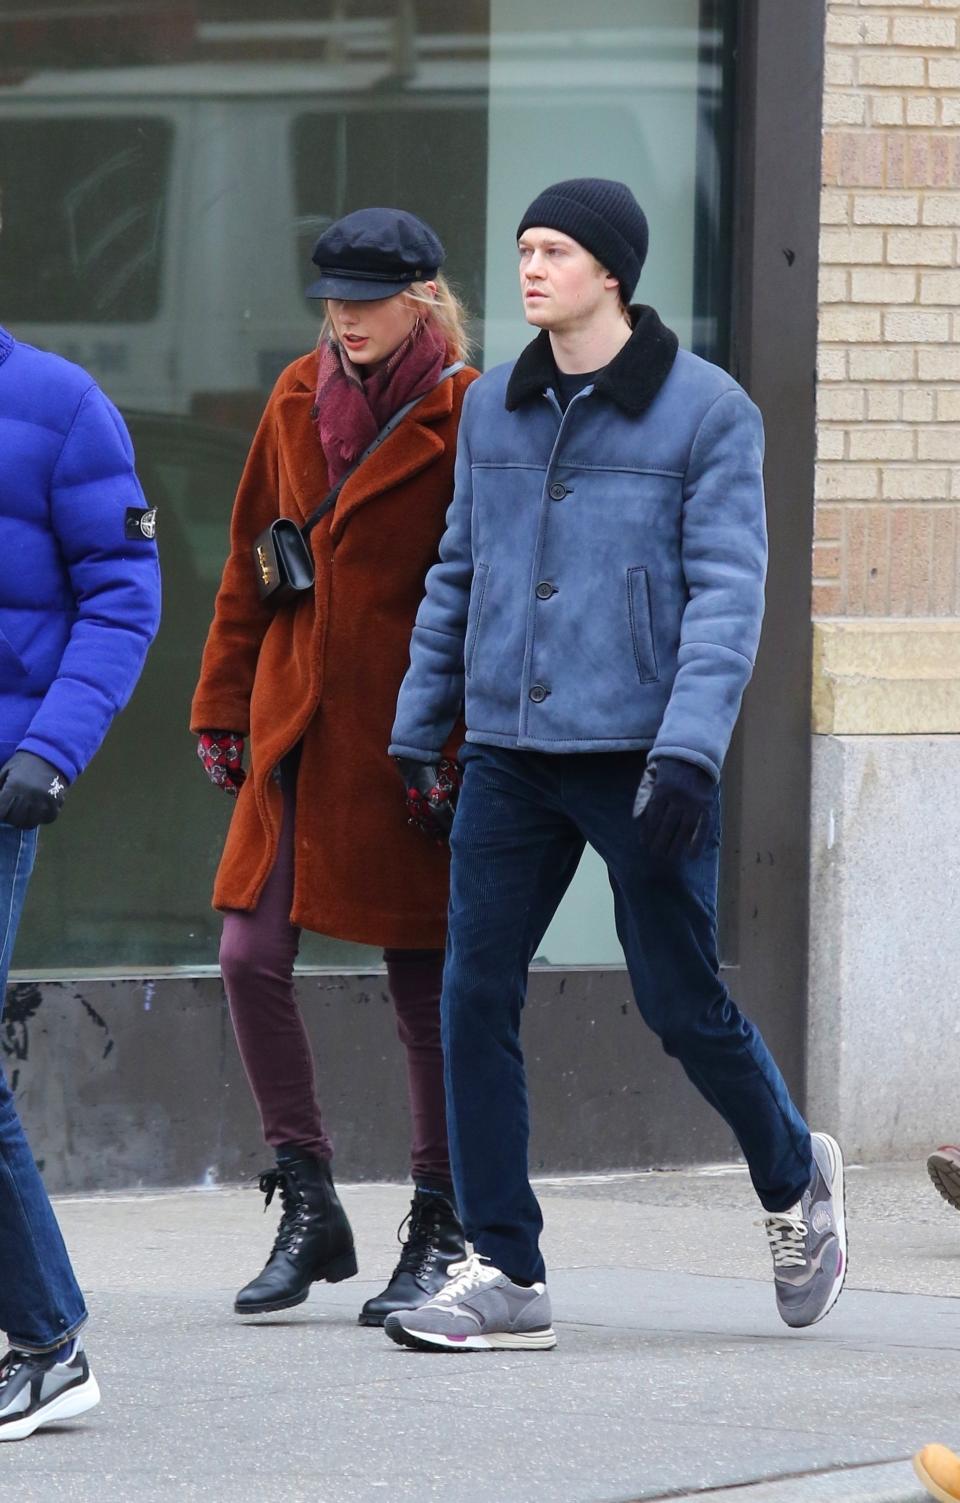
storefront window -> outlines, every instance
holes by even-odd
[[[68,115],[54,120],[14,119],[3,120],[4,200],[8,242],[4,249],[4,261],[19,272],[3,285],[4,317],[11,323],[99,324],[140,323],[155,317],[158,311],[163,225],[169,179],[170,125],[159,119],[78,120]],[[43,174],[36,173],[37,159],[46,165]]]
[[[448,270],[470,307],[481,365],[512,358],[529,338],[516,295],[515,226],[529,198],[554,178],[598,174],[628,181],[651,218],[651,253],[639,292],[693,349],[723,360],[729,280],[725,213],[731,0],[595,0],[589,8],[570,0],[403,0],[274,0],[191,0],[103,5],[78,0],[72,8],[39,3],[28,28],[0,18],[0,186],[0,320],[18,336],[85,364],[122,409],[133,434],[145,491],[159,509],[165,619],[138,690],[42,845],[15,960],[21,972],[136,971],[215,964],[220,922],[208,903],[231,806],[203,777],[185,724],[225,549],[231,504],[253,425],[278,371],[317,340],[317,311],[302,298],[312,242],[327,222],[354,208],[377,202],[408,207],[434,223],[449,249]],[[543,945],[543,957],[561,964],[617,962],[609,893],[600,864],[588,858]],[[302,964],[370,964],[374,951],[306,935]]]
[[[650,251],[635,298],[654,306],[685,347],[722,362],[729,283],[703,285],[704,239],[712,259],[726,257],[724,165],[728,144],[719,127],[731,81],[723,62],[728,34],[720,24],[722,10],[691,0],[604,0],[586,7],[578,0],[494,0],[491,6],[485,351],[488,365],[512,358],[528,337],[517,297],[515,230],[523,210],[542,186],[561,178],[598,175],[628,182],[646,211],[650,226]],[[541,945],[539,959],[562,965],[624,963],[614,926],[612,898],[603,861],[588,847],[576,877]]]

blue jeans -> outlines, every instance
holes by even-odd
[[[12,1092],[0,1068],[0,1331],[5,1332],[12,1347],[40,1353],[56,1348],[76,1332],[88,1319],[83,1297],[75,1279],[55,1216],[16,1112]],[[17,931],[36,852],[37,834],[0,823],[0,1014]]]
[[[530,963],[589,842],[603,858],[613,891],[617,927],[640,1013],[706,1100],[723,1116],[740,1144],[761,1203],[771,1213],[791,1207],[807,1187],[812,1173],[810,1133],[756,1027],[740,1013],[720,978],[716,942],[716,900],[720,835],[719,789],[703,854],[676,867],[652,856],[641,841],[631,810],[644,765],[644,753],[553,755],[467,744],[461,752],[466,771],[452,834],[451,896],[442,1014],[451,1163],[460,1214],[473,1247],[510,1276],[532,1280],[545,1277],[538,1244],[543,1218],[528,1180],[528,1097],[519,1031]]]

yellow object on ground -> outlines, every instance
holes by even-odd
[[[938,1444],[929,1444],[914,1456],[914,1468],[919,1478],[931,1495],[941,1503],[956,1503],[960,1498],[960,1458],[945,1446]]]

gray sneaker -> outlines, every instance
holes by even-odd
[[[398,1344],[420,1350],[543,1350],[555,1347],[557,1339],[552,1328],[550,1300],[543,1282],[527,1288],[516,1284],[491,1264],[474,1255],[449,1267],[450,1279],[429,1302],[413,1310],[394,1312],[387,1317],[384,1328],[387,1335]]]
[[[841,1293],[846,1273],[847,1257],[844,1205],[844,1174],[842,1153],[835,1139],[824,1133],[811,1134],[815,1169],[811,1181],[800,1202],[784,1213],[767,1215],[764,1222],[773,1257],[777,1305],[782,1319],[791,1327],[807,1327],[822,1319],[830,1311]]]

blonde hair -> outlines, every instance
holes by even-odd
[[[441,273],[434,278],[437,290],[435,296],[425,282],[414,283],[402,293],[398,294],[425,310],[423,322],[432,321],[443,335],[455,360],[464,360],[470,355],[471,341],[467,329],[468,315],[465,306],[452,286]],[[327,339],[336,340],[331,318],[326,306],[318,344]]]

